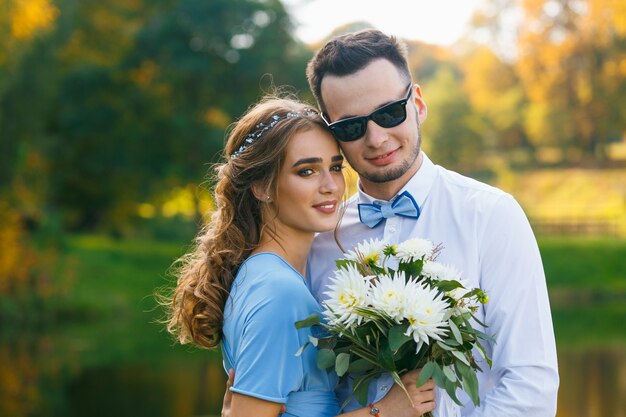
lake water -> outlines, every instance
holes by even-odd
[[[225,376],[218,353],[188,348],[174,347],[170,339],[155,326],[143,327],[142,333],[133,332],[134,323],[121,320],[107,324],[85,324],[52,331],[44,330],[14,331],[2,335],[0,341],[0,417],[111,417],[185,417],[219,415],[225,381]],[[626,417],[626,346],[619,345],[611,347],[593,348],[577,348],[559,347],[559,359],[561,382],[558,417]]]

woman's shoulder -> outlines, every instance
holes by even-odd
[[[281,257],[271,252],[262,252],[251,256],[245,260],[240,267],[236,277],[235,285],[252,288],[256,291],[264,289],[274,292],[291,291],[295,289],[306,289],[303,276]]]

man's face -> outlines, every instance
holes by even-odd
[[[358,172],[365,191],[378,198],[390,198],[407,182],[418,169],[421,163],[420,152],[420,124],[426,117],[426,107],[418,87],[413,87],[412,93],[406,106],[407,116],[404,122],[392,128],[384,128],[369,119],[364,137],[350,142],[340,142],[341,147],[349,163]],[[366,115],[387,104],[405,97],[407,81],[389,60],[378,59],[356,73],[344,76],[325,75],[322,81],[321,91],[330,123],[349,117]]]

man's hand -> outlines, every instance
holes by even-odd
[[[400,386],[396,384],[383,399],[375,404],[380,410],[380,416],[407,417],[418,417],[427,412],[434,410],[436,405],[434,401],[435,397],[435,384],[432,379],[427,381],[424,385],[416,388],[416,382],[419,376],[421,369],[406,373],[401,379],[405,386],[411,399],[410,400]]]

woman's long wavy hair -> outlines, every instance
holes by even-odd
[[[268,215],[270,202],[257,200],[252,190],[253,184],[275,196],[277,179],[283,162],[287,145],[295,134],[317,127],[326,128],[322,119],[311,107],[294,99],[271,96],[267,96],[253,106],[231,127],[225,146],[225,162],[215,166],[216,180],[214,190],[215,210],[196,238],[193,250],[177,260],[173,268],[177,284],[171,295],[160,298],[168,311],[165,321],[168,331],[176,336],[181,344],[192,342],[200,347],[209,348],[217,346],[221,340],[225,304],[238,268],[259,242],[264,223],[263,219]],[[259,131],[259,123],[270,124],[274,116],[281,118],[273,127],[263,132],[259,138],[239,152],[248,135]],[[296,113],[297,117],[284,117],[289,113]]]

